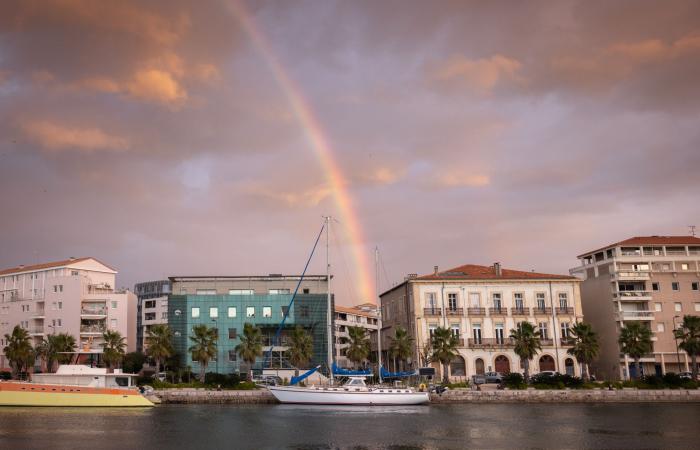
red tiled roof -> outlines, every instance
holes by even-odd
[[[53,262],[32,265],[24,266],[19,266],[2,270],[0,270],[0,276],[5,275],[16,273],[33,271],[47,269],[57,267],[61,267],[95,258],[89,257],[82,257],[80,258],[76,258]],[[116,270],[110,267],[105,264],[99,262],[112,270]]]
[[[521,271],[501,268],[501,275],[497,276],[494,266],[470,265],[464,265],[434,274],[421,276],[411,279],[416,280],[493,280],[500,279],[519,280],[542,279],[578,280],[574,276]]]
[[[601,251],[612,247],[623,246],[663,245],[700,245],[700,238],[687,235],[689,236],[642,236],[634,237],[605,246],[598,249],[582,253],[578,257]]]

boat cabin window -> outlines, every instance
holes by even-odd
[[[365,386],[364,380],[357,378],[352,378],[354,379],[350,379],[347,384],[349,386]]]
[[[115,377],[115,381],[118,386],[124,387],[128,387],[129,385],[129,377]]]

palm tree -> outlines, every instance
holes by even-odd
[[[148,331],[147,341],[148,345],[146,352],[147,355],[155,360],[156,366],[156,374],[160,373],[161,363],[171,356],[174,352],[172,341],[173,333],[167,324],[157,324],[150,327]]]
[[[125,353],[126,345],[125,340],[118,331],[112,330],[106,330],[103,334],[103,357],[108,369],[112,369],[114,365],[119,365]]]
[[[69,361],[70,357],[69,353],[74,351],[76,342],[74,337],[66,333],[61,333],[56,335],[52,334],[45,337],[35,350],[38,356],[40,356],[45,365],[48,372],[53,372],[54,368],[54,362],[65,363]]]
[[[567,353],[575,357],[581,368],[581,376],[584,380],[588,380],[588,366],[598,354],[599,350],[598,334],[594,332],[590,324],[583,322],[578,322],[570,329],[573,339],[573,346],[567,350]]]
[[[349,344],[346,350],[346,354],[349,360],[356,364],[360,364],[368,358],[371,352],[370,341],[364,328],[351,326],[347,328],[348,333],[348,337],[343,338],[343,342]]]
[[[396,363],[397,359],[402,362],[413,354],[413,343],[414,339],[409,335],[406,329],[398,325],[395,330],[395,336],[390,337],[389,354],[393,357],[395,371],[397,365]]]
[[[211,328],[204,324],[193,326],[192,334],[189,338],[193,343],[188,350],[192,355],[192,359],[200,363],[200,381],[205,382],[205,375],[207,366],[210,360],[216,357],[217,353],[218,330],[215,328]]]
[[[640,377],[641,369],[640,358],[645,354],[649,353],[653,350],[652,337],[652,331],[639,321],[630,321],[620,331],[618,342],[623,353],[634,359],[636,370],[636,377]]]
[[[685,315],[682,322],[677,330],[675,330],[675,336],[680,342],[678,347],[686,352],[691,358],[693,380],[698,380],[698,369],[697,356],[700,355],[700,317],[698,316]]]
[[[448,370],[449,364],[457,354],[457,350],[458,340],[451,330],[447,328],[438,327],[433,332],[431,339],[432,354],[430,359],[434,362],[440,362],[443,368],[442,372],[444,385],[449,383]]]
[[[33,364],[35,359],[35,352],[32,347],[30,337],[27,330],[17,325],[13,329],[12,333],[4,335],[7,345],[2,349],[9,362],[15,376],[18,377],[23,373],[28,371]]]
[[[248,364],[248,378],[252,379],[252,368],[258,356],[262,356],[262,332],[259,328],[249,323],[245,323],[243,333],[240,338],[241,341],[235,348],[236,353],[240,356],[242,360]]]
[[[526,382],[529,378],[529,368],[530,362],[541,348],[540,337],[540,332],[535,330],[534,325],[529,322],[522,322],[518,324],[516,328],[510,330],[510,338],[515,342],[514,351],[520,358],[523,364],[524,370],[524,375]]]
[[[54,345],[56,349],[57,353],[56,359],[59,364],[66,364],[70,362],[71,358],[71,352],[74,352],[77,345],[75,337],[67,333],[60,333],[55,336],[55,340]]]
[[[288,351],[288,358],[292,365],[293,365],[297,368],[304,366],[310,361],[313,355],[313,342],[311,336],[299,325],[297,325],[291,334],[290,345]]]

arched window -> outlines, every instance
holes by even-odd
[[[500,355],[495,358],[495,371],[504,374],[506,374],[510,372],[510,364],[509,360],[506,356],[502,355]]]
[[[466,376],[465,361],[461,356],[457,355],[452,360],[450,363],[450,375],[454,377],[459,376]]]
[[[572,358],[567,358],[565,361],[565,366],[566,374],[571,376],[575,376],[574,367],[574,362]]]
[[[475,361],[475,370],[477,375],[483,375],[485,372],[483,359],[479,358],[478,357]]]
[[[543,355],[539,360],[539,364],[540,372],[549,371],[555,371],[555,362],[553,358],[549,355]]]

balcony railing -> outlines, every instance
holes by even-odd
[[[44,316],[45,314],[45,309],[43,308],[36,308],[36,310],[32,312],[32,316],[34,317],[39,316]]]
[[[467,343],[469,348],[494,348],[513,347],[515,344],[513,340],[509,338],[502,338],[504,339],[496,338],[483,338],[479,339],[469,338]]]
[[[102,333],[106,331],[106,327],[102,325],[81,325],[80,329],[81,333]]]
[[[31,334],[43,334],[44,332],[44,328],[42,327],[37,326],[35,327],[31,327],[27,330]]]
[[[648,298],[652,296],[652,293],[648,291],[617,291],[613,293],[613,297],[618,298],[621,300],[636,300],[644,298]]]
[[[570,337],[561,337],[560,340],[560,344],[563,346],[573,346],[574,344],[574,338]]]
[[[477,307],[471,307],[467,309],[467,311],[468,315],[477,316],[484,316],[485,314],[485,308]]]
[[[456,316],[460,316],[464,314],[464,309],[462,308],[454,308],[452,309],[448,308],[446,309],[446,313],[449,317],[449,315]]]
[[[543,346],[553,346],[554,344],[554,340],[550,338],[540,338],[540,345]]]
[[[565,314],[569,315],[574,314],[574,308],[572,307],[557,307],[556,309],[556,313],[559,314],[565,315]]]
[[[619,318],[622,320],[652,320],[654,317],[654,311],[619,311]]]
[[[457,345],[460,347],[464,347],[465,345],[465,339],[463,338],[459,338],[457,339],[458,343]]]
[[[441,308],[437,307],[435,308],[424,308],[424,315],[427,316],[438,316],[442,315],[441,310]]]
[[[611,277],[622,280],[648,280],[650,277],[649,271],[619,271],[621,272],[611,273]]]
[[[507,308],[503,307],[490,307],[489,310],[489,315],[493,316],[496,315],[504,316],[508,315],[508,311]]]
[[[511,309],[511,314],[514,316],[529,316],[530,314],[530,308],[525,307],[519,308],[516,307]]]
[[[81,308],[81,314],[84,315],[106,315],[107,313],[107,309],[105,308]]]
[[[537,307],[533,308],[533,313],[536,315],[551,315],[552,311],[551,307],[546,307],[542,308],[540,307]]]

